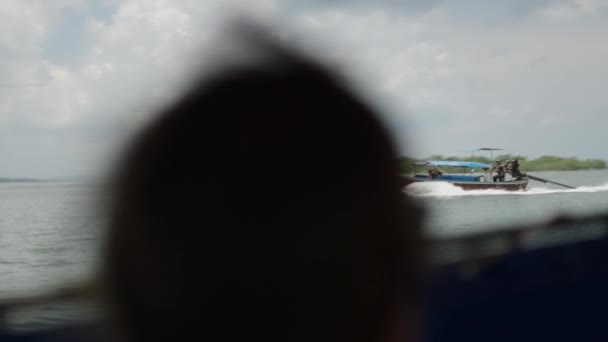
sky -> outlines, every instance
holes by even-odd
[[[191,69],[201,65],[212,68],[213,56],[218,54],[218,38],[230,17],[236,14],[263,22],[287,40],[297,42],[348,78],[351,84],[382,112],[382,117],[403,154],[422,158],[434,154],[468,156],[472,149],[489,146],[503,148],[505,152],[534,158],[543,155],[608,159],[605,131],[608,126],[608,96],[605,91],[608,80],[608,1],[596,0],[445,0],[350,0],[316,1],[278,0],[207,1],[190,0],[2,0],[0,8],[0,177],[27,177],[48,178],[105,174],[128,139],[181,91]]]

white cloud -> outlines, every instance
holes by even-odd
[[[91,172],[104,166],[121,140],[149,118],[153,108],[167,102],[179,91],[187,72],[207,59],[210,53],[219,49],[211,40],[226,21],[225,10],[231,8],[261,20],[276,17],[291,29],[281,33],[290,39],[308,41],[304,46],[312,49],[349,75],[368,97],[388,110],[387,120],[402,143],[413,143],[411,151],[419,155],[435,153],[452,154],[465,148],[489,143],[508,148],[515,153],[577,155],[608,158],[594,138],[608,121],[603,115],[608,106],[608,98],[603,94],[608,48],[603,43],[608,27],[605,23],[604,2],[587,0],[554,2],[544,7],[520,5],[512,20],[501,14],[501,25],[490,25],[485,21],[466,19],[485,15],[476,11],[489,10],[494,18],[510,7],[486,2],[480,8],[473,3],[445,2],[414,11],[398,10],[398,5],[351,6],[347,0],[325,8],[321,3],[299,8],[294,3],[265,0],[231,2],[186,0],[106,0],[108,14],[99,15],[89,1],[0,1],[0,70],[4,78],[0,81],[0,176],[56,176]],[[73,53],[82,57],[75,64],[59,65],[48,58],[46,49],[54,43],[52,34],[61,24],[66,10],[79,13],[86,18],[83,25],[84,41]],[[585,127],[576,143],[564,144],[562,136],[579,123]],[[555,133],[538,142],[537,133],[549,128]],[[590,22],[562,19],[597,18]]]
[[[608,31],[608,25],[599,22],[570,25],[549,24],[535,19],[532,11],[527,20],[520,20],[509,26],[459,25],[457,20],[446,20],[450,15],[446,7],[438,7],[434,11],[409,16],[400,12],[343,10],[309,11],[301,22],[314,36],[323,34],[326,40],[342,42],[331,47],[331,59],[339,58],[355,72],[363,75],[359,80],[370,91],[382,90],[396,109],[388,118],[398,138],[412,136],[404,142],[414,142],[412,150],[419,155],[434,153],[451,154],[450,149],[491,143],[512,149],[514,153],[545,154],[566,154],[608,158],[608,153],[597,145],[581,143],[575,147],[565,144],[562,135],[568,132],[581,135],[583,142],[590,129],[595,137],[604,133],[596,126],[586,127],[587,132],[572,130],[582,118],[598,117],[608,106],[608,99],[600,93],[607,69],[604,61],[608,56],[608,48],[601,42]],[[600,15],[600,3],[580,2],[575,12]],[[538,133],[546,134],[538,144]],[[555,135],[545,131],[549,124]],[[604,117],[600,122],[608,123]]]
[[[220,12],[225,3],[221,1],[203,2],[197,1],[130,0],[110,3],[116,7],[110,17],[96,18],[85,1],[6,1],[0,3],[0,16],[8,19],[0,21],[0,51],[3,91],[0,95],[0,133],[3,137],[0,152],[7,152],[0,161],[3,175],[59,176],[63,174],[86,173],[93,172],[107,161],[112,149],[148,117],[155,107],[169,100],[177,93],[189,66],[200,63],[194,56],[200,57],[200,49],[208,43],[226,18]],[[62,10],[80,10],[83,16],[92,17],[83,27],[73,27],[74,30],[86,29],[84,51],[73,51],[84,56],[80,65],[66,66],[56,65],[46,57],[44,48],[53,31],[61,22]],[[27,159],[39,154],[30,152],[33,148],[50,150],[47,167],[33,169]],[[260,0],[250,14],[262,18],[274,10],[272,1]],[[34,146],[26,143],[29,139],[45,143]],[[22,152],[9,152],[9,147]],[[102,155],[90,154],[93,150]],[[65,150],[71,153],[56,153]]]
[[[608,4],[605,0],[571,0],[569,1],[560,2],[543,9],[539,12],[545,17],[551,19],[568,20],[580,17],[599,15],[601,9],[607,6]]]

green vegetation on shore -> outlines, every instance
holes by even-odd
[[[581,160],[575,157],[566,158],[554,156],[542,156],[538,158],[530,160],[527,157],[514,155],[499,155],[493,159],[507,161],[508,160],[519,159],[520,163],[520,169],[525,172],[528,171],[541,171],[558,170],[562,171],[600,169],[607,169],[607,164],[605,160],[595,159],[589,159]],[[412,162],[419,160],[441,160],[472,161],[491,164],[493,163],[489,158],[480,156],[468,157],[445,156],[439,155],[434,155],[427,158],[417,158],[403,157],[399,158],[400,173],[409,173],[413,171]]]

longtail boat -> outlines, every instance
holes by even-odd
[[[401,186],[404,187],[414,183],[427,182],[447,182],[465,190],[482,190],[491,189],[515,191],[526,189],[528,184],[528,177],[511,177],[507,175],[504,181],[494,181],[492,174],[492,166],[488,164],[468,161],[431,160],[429,161],[418,161],[414,163],[414,172],[410,175],[401,175]],[[461,170],[461,172],[445,172],[439,167],[448,167],[452,170]],[[416,173],[419,168],[427,169],[426,173]]]

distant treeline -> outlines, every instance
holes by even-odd
[[[38,182],[42,181],[40,179],[28,178],[12,178],[0,177],[0,183],[17,183],[34,182]]]
[[[607,169],[607,164],[605,160],[595,159],[589,159],[581,160],[575,157],[566,158],[554,156],[542,156],[538,158],[530,160],[526,156],[510,155],[498,155],[493,160],[500,160],[504,161],[518,159],[520,163],[520,170],[525,171],[571,170]],[[412,163],[418,160],[444,160],[467,161],[472,161],[490,164],[494,163],[489,158],[480,156],[468,157],[445,156],[439,155],[433,155],[429,157],[417,159],[415,158],[403,157],[399,158],[400,170],[403,173],[409,173],[413,171],[413,167]]]

